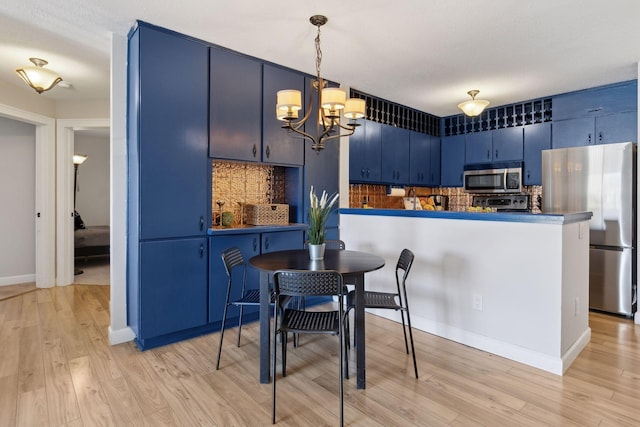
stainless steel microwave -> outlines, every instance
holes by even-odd
[[[505,162],[501,163],[466,165],[464,168],[464,191],[471,193],[483,193],[487,194],[496,193],[518,193],[522,191],[522,176],[523,166],[522,162]]]

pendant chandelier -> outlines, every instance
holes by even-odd
[[[47,61],[39,58],[28,58],[35,65],[31,66],[27,66],[14,70],[24,81],[28,85],[35,90],[38,94],[42,94],[43,92],[51,89],[61,82],[62,78],[52,70],[43,67],[49,63]]]
[[[276,118],[286,123],[281,127],[289,133],[294,133],[305,139],[312,140],[312,149],[319,153],[325,146],[326,141],[344,136],[352,135],[359,124],[355,120],[365,117],[365,101],[361,99],[348,98],[344,89],[327,87],[327,81],[321,77],[320,70],[322,55],[320,44],[320,28],[329,21],[324,15],[315,15],[310,18],[311,24],[317,27],[317,35],[315,39],[316,57],[316,79],[312,83],[307,110],[303,118],[298,121],[298,114],[302,107],[302,91],[290,89],[277,91]],[[318,118],[316,122],[316,134],[304,130],[304,126],[308,121],[313,110],[318,111]],[[345,124],[340,124],[340,113],[342,109],[342,115],[350,121]],[[339,129],[345,130],[347,133],[340,134]]]
[[[480,115],[485,108],[489,105],[489,101],[485,100],[476,100],[475,97],[479,92],[479,90],[471,90],[466,93],[471,96],[471,100],[460,103],[458,106],[467,116],[474,117]]]

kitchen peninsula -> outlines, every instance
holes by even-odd
[[[341,238],[349,249],[375,253],[385,258],[387,266],[395,266],[399,254],[403,248],[410,248],[416,256],[407,286],[413,326],[418,329],[556,374],[562,375],[590,340],[588,317],[589,212],[566,214],[475,213],[470,212],[418,211],[387,209],[340,209]],[[370,274],[366,281],[368,290],[395,290],[394,268],[386,267]],[[376,314],[398,320],[398,315],[371,310]]]

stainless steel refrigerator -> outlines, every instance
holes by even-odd
[[[543,213],[591,211],[594,215],[590,221],[590,258],[589,306],[593,309],[632,317],[637,307],[636,274],[636,143],[607,144],[547,150],[542,151],[543,183]]]

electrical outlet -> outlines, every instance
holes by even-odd
[[[482,295],[476,294],[474,294],[473,297],[473,309],[475,310],[482,311],[483,309]]]
[[[579,297],[575,297],[575,299],[574,304],[575,302],[574,316],[576,316],[580,313],[579,302]]]

